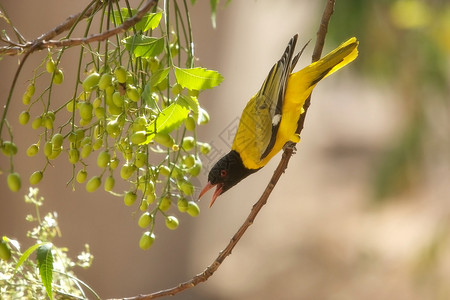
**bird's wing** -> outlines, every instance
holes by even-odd
[[[233,144],[233,149],[240,153],[244,163],[251,161],[256,164],[267,156],[274,146],[279,125],[282,117],[281,112],[288,79],[293,67],[292,63],[292,59],[297,39],[297,34],[290,41],[280,60],[273,66],[259,91],[248,103],[242,114],[240,122]],[[298,58],[296,56],[294,63]]]

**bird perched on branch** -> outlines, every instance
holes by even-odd
[[[294,35],[289,42],[281,58],[271,69],[260,90],[250,99],[242,113],[237,131],[233,142],[231,151],[220,159],[209,172],[207,184],[201,192],[199,198],[212,188],[216,187],[210,206],[214,203],[217,197],[225,192],[249,175],[259,170],[267,164],[271,158],[279,152],[287,142],[299,143],[300,137],[296,132],[300,116],[304,111],[303,106],[313,89],[319,81],[343,67],[355,59],[358,54],[357,48],[358,42],[354,36],[321,59],[297,72],[292,73],[295,66],[306,45],[298,54],[294,56],[294,51],[298,35]]]

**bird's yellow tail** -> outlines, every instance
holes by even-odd
[[[308,66],[304,70],[311,74],[311,82],[314,84],[343,67],[354,60],[357,57],[358,53],[357,47],[359,43],[354,36],[352,37],[334,50],[318,61]]]
[[[299,71],[295,73],[291,74],[286,92],[286,98],[288,98],[297,105],[303,106],[304,102],[318,82],[346,65],[354,60],[358,55],[357,47],[359,43],[354,36],[352,37],[334,50],[318,61],[313,63]]]

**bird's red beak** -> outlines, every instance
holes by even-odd
[[[217,197],[221,194],[223,186],[224,185],[220,183],[215,185],[208,182],[208,184],[204,187],[199,196],[200,199],[204,194],[215,186],[216,186],[216,190],[215,190],[210,203],[209,207],[211,207],[215,201]]]

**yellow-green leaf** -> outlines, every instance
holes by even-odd
[[[150,79],[150,83],[151,87],[157,86],[162,80],[166,79],[169,73],[169,68],[163,68],[165,69],[160,69],[155,72],[151,77]]]
[[[136,35],[125,38],[122,42],[127,50],[131,52],[137,57],[142,57],[147,58],[160,55],[159,54],[163,51],[164,47],[164,38],[159,38],[149,37],[145,35]]]
[[[46,290],[47,294],[50,299],[53,299],[52,288],[53,262],[52,247],[52,243],[47,243],[40,246],[37,250],[37,265],[42,282]]]
[[[209,89],[213,88],[217,86],[222,82],[224,78],[219,72],[202,68],[193,68],[189,69],[174,67],[176,79],[178,84],[179,84],[184,88],[191,90],[202,90]]]
[[[44,243],[41,243],[33,245],[26,250],[21,256],[18,261],[15,268],[15,272],[17,272],[18,268],[23,264],[34,251],[41,246],[45,244]]]
[[[157,118],[147,127],[147,140],[141,144],[146,144],[150,143],[153,139],[156,133],[169,133],[180,126],[181,123],[187,118],[189,111],[188,106],[185,101],[179,98],[175,102],[171,104],[161,111]]]
[[[146,31],[150,29],[155,29],[159,24],[162,16],[162,12],[155,13],[148,13],[134,26],[137,31]],[[137,10],[135,9],[122,8],[119,10],[114,10],[111,16],[111,20],[117,25],[121,25],[125,20],[131,17],[136,14]],[[131,15],[130,13],[131,10]]]
[[[141,21],[136,24],[136,29],[139,30],[146,31],[150,29],[154,30],[159,24],[162,16],[162,13],[160,12],[156,13],[151,13],[144,16]],[[142,24],[142,28],[140,27]]]

